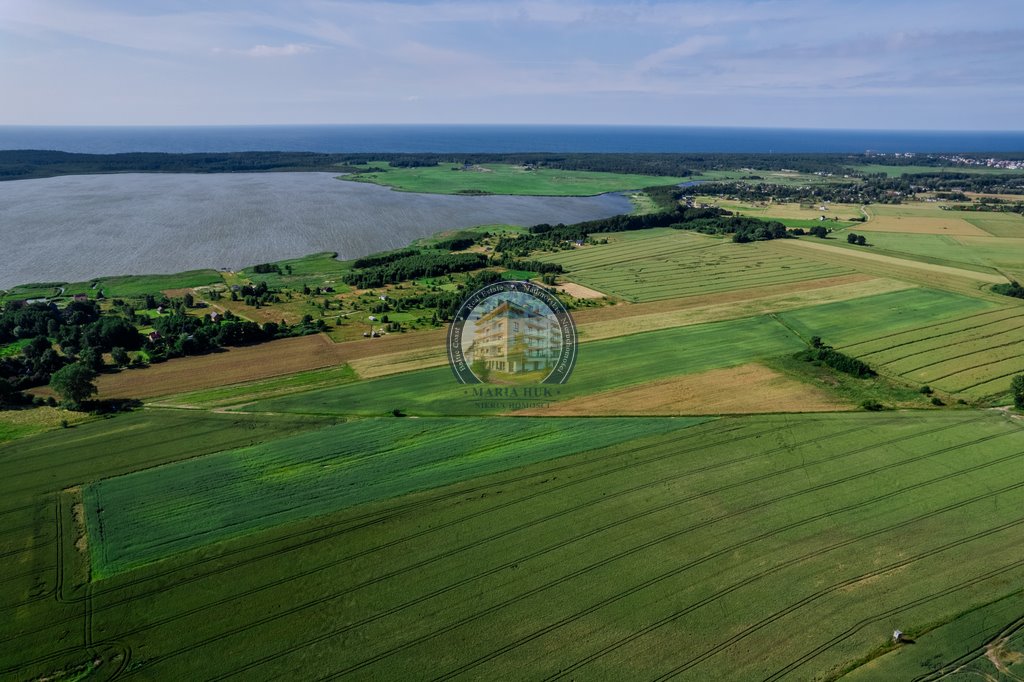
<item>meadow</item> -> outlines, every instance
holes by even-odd
[[[679,231],[664,232],[644,238],[639,235],[631,239],[581,247],[569,252],[561,252],[540,256],[540,260],[559,263],[567,270],[567,278],[604,293],[621,297],[629,302],[642,302],[827,278],[853,272],[851,268],[824,264],[795,254],[783,257],[767,252],[763,243],[735,244],[721,239]]]
[[[487,194],[553,196],[589,196],[611,192],[640,189],[651,186],[670,185],[685,182],[688,178],[553,169],[501,164],[486,164],[464,167],[458,164],[444,163],[434,166],[399,168],[383,163],[376,163],[366,167],[370,171],[341,176],[345,180],[379,184],[403,191],[437,194]]]
[[[271,677],[409,679],[429,675],[512,679],[713,678],[727,672],[736,679],[836,676],[869,655],[883,653],[896,626],[913,637],[1019,590],[1024,560],[1006,552],[1022,528],[1024,433],[1016,422],[998,413],[951,412],[761,416],[688,422],[643,420],[644,428],[617,431],[618,443],[604,448],[584,430],[558,460],[529,461],[428,490],[375,501],[184,550],[156,563],[88,582],[88,551],[119,536],[81,539],[79,486],[132,486],[153,474],[129,474],[157,465],[192,467],[205,486],[217,481],[199,474],[207,462],[228,466],[227,451],[256,454],[247,443],[333,434],[340,428],[299,418],[150,410],[0,445],[0,511],[6,522],[0,546],[9,567],[0,586],[1,675],[24,679],[93,667],[117,679],[158,679]],[[487,420],[498,437],[486,444],[499,460],[501,435],[523,420]],[[201,524],[202,511],[180,495],[173,512]],[[248,473],[290,473],[292,465],[283,457]],[[390,445],[369,441],[364,453],[388,463]],[[103,514],[134,514],[132,506],[105,504]],[[569,439],[565,432],[537,427],[540,437]],[[305,505],[311,496],[299,485],[293,501]],[[356,446],[323,436],[327,448]],[[162,505],[174,498],[156,489]]]

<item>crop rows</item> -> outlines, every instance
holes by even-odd
[[[842,424],[826,429],[824,433],[820,433],[802,438],[783,438],[784,443],[773,449],[764,450],[762,446],[756,445],[759,441],[778,429],[781,422],[770,423],[772,428],[760,428],[732,434],[721,434],[718,439],[722,444],[714,446],[715,435],[722,426],[711,428],[701,427],[696,430],[690,429],[689,440],[693,445],[689,447],[680,447],[657,448],[651,452],[657,456],[646,455],[643,460],[649,463],[638,469],[639,462],[631,462],[625,461],[618,464],[619,458],[613,458],[606,461],[610,464],[616,461],[616,467],[621,473],[614,475],[610,473],[600,476],[605,481],[605,485],[596,485],[597,479],[589,485],[569,480],[564,485],[571,485],[581,488],[577,494],[571,495],[553,490],[542,492],[538,490],[535,494],[542,494],[540,499],[531,493],[531,502],[529,506],[517,503],[484,515],[493,519],[478,526],[482,529],[490,529],[488,534],[494,538],[486,541],[484,536],[466,544],[465,548],[452,555],[451,550],[436,552],[443,548],[430,543],[424,546],[436,548],[430,553],[436,556],[427,563],[423,563],[425,559],[415,560],[422,554],[409,548],[397,554],[391,553],[382,554],[375,549],[377,542],[371,543],[367,549],[373,549],[373,554],[350,559],[345,563],[346,569],[339,573],[337,569],[328,573],[335,578],[326,580],[317,577],[319,571],[314,571],[311,565],[306,572],[306,577],[297,582],[287,577],[291,574],[300,572],[293,562],[282,563],[279,559],[276,565],[281,567],[274,572],[284,571],[282,578],[278,579],[276,586],[265,588],[260,592],[243,594],[210,603],[208,599],[198,600],[193,608],[173,621],[160,623],[161,619],[153,617],[149,618],[151,622],[138,630],[135,634],[130,630],[118,634],[119,638],[146,638],[148,633],[151,642],[166,638],[171,631],[177,633],[173,636],[188,641],[190,638],[182,634],[181,622],[182,618],[195,623],[195,635],[199,640],[192,639],[190,644],[185,648],[176,649],[180,654],[168,656],[163,655],[137,660],[133,666],[129,666],[129,673],[145,671],[146,676],[175,669],[173,666],[182,666],[195,665],[197,660],[211,661],[207,653],[210,649],[205,650],[196,648],[204,644],[208,646],[232,646],[230,642],[251,641],[270,641],[257,633],[265,632],[268,627],[279,634],[274,636],[274,641],[278,643],[279,636],[281,645],[299,638],[289,646],[295,646],[296,655],[301,655],[305,648],[316,643],[312,639],[323,637],[320,642],[329,643],[335,635],[331,634],[336,627],[314,637],[309,634],[318,631],[323,627],[318,619],[308,622],[306,627],[299,627],[293,631],[291,623],[304,614],[327,613],[335,613],[337,607],[331,605],[346,603],[351,599],[355,605],[368,598],[373,594],[363,594],[370,590],[375,594],[381,589],[383,594],[389,593],[392,589],[390,585],[406,585],[396,594],[405,594],[407,600],[426,598],[427,602],[420,601],[418,605],[411,604],[399,608],[400,602],[389,608],[397,610],[387,615],[372,615],[370,611],[362,618],[356,618],[353,622],[350,616],[344,616],[346,632],[357,633],[366,628],[375,627],[393,627],[395,622],[391,619],[415,615],[408,612],[418,612],[432,602],[445,604],[448,597],[456,591],[462,592],[481,580],[500,580],[501,576],[507,574],[515,564],[538,561],[554,551],[563,556],[573,545],[586,549],[586,558],[602,561],[609,559],[615,563],[621,560],[612,558],[614,554],[602,558],[601,553],[605,542],[609,543],[608,552],[612,552],[611,544],[619,545],[626,543],[621,551],[631,552],[623,556],[622,561],[638,552],[661,551],[669,551],[669,547],[664,546],[671,541],[667,538],[660,540],[656,538],[667,533],[679,533],[690,534],[701,532],[701,527],[712,531],[715,527],[732,528],[734,523],[743,526],[743,517],[758,509],[767,509],[782,503],[783,498],[793,500],[805,497],[811,504],[822,491],[835,488],[842,485],[850,485],[852,481],[869,479],[880,474],[881,468],[886,470],[897,467],[906,467],[914,471],[930,459],[937,459],[943,456],[943,451],[951,451],[955,448],[981,449],[987,447],[985,443],[995,440],[1002,441],[1008,435],[998,430],[979,437],[968,437],[965,432],[970,431],[969,421],[956,420],[940,424],[937,432],[933,427],[908,429],[911,424],[910,420],[896,420],[895,423],[902,425],[897,432],[888,431],[895,434],[891,437],[883,437],[876,434],[876,437],[867,436],[869,443],[852,447],[848,445],[857,441],[849,440],[856,435],[862,422],[856,420],[846,421],[841,419]],[[260,616],[250,616],[242,621],[237,627],[225,627],[222,622],[216,626],[199,625],[203,613],[235,613],[240,610],[245,611],[247,603],[264,603],[273,592],[266,591],[274,589],[284,590],[288,594],[296,595],[298,601],[296,605],[285,610],[278,608]],[[161,594],[158,590],[151,598],[143,598],[136,588],[128,590],[126,594],[135,597],[136,607],[145,611],[153,611],[145,606],[151,599],[154,606],[169,601],[177,606],[171,609],[172,614],[185,606],[190,598],[185,594],[197,592],[196,587],[185,584],[168,594]],[[695,526],[691,512],[685,512],[700,500],[720,499],[734,496],[743,504],[724,515],[718,514],[706,521],[698,521]],[[695,483],[707,476],[721,476],[719,484],[709,489],[699,488],[681,498],[677,495],[660,495],[660,502],[656,499],[648,500],[652,492],[663,490],[675,476],[676,482],[697,475],[702,478],[693,478]],[[801,485],[796,489],[786,492],[776,486],[765,487],[764,483],[768,480],[774,479],[780,482],[784,482],[795,476],[792,481],[805,481],[805,476],[802,472],[806,471],[808,466],[812,467],[819,466],[821,471],[835,472],[834,476],[829,477],[812,486]],[[912,445],[916,450],[917,457],[907,457],[905,461],[892,462],[888,457],[883,460],[879,467],[864,467],[861,458],[866,457],[877,457],[875,453],[888,452],[890,448],[894,451],[903,451]],[[378,571],[374,571],[370,579],[359,579],[361,562],[371,561],[371,556],[378,556],[373,565],[383,561],[387,564],[389,556],[402,557],[399,561],[401,565],[380,575]],[[244,582],[255,582],[259,579],[259,571],[268,567],[267,560],[255,563],[250,562],[233,572],[236,581],[240,579]],[[799,450],[803,448],[813,448],[814,456],[805,464],[801,457],[786,458],[793,463],[784,470],[776,470],[778,466],[771,463],[776,457],[784,457],[787,450]],[[531,517],[533,506],[541,499],[545,499],[551,504],[561,499],[562,505],[555,505],[551,508],[556,516],[539,517],[535,519],[522,518],[521,512],[531,509]],[[118,609],[116,600],[105,605],[104,602],[114,596],[116,592],[108,592],[104,598],[99,600],[100,609],[95,617],[102,613],[110,612],[110,616],[104,616],[102,621],[110,623],[112,618],[116,619]],[[629,508],[633,510],[631,515],[626,516],[616,512],[615,508],[606,510],[601,514],[602,505],[613,503],[604,501],[605,497],[619,500],[625,508]],[[263,662],[262,655],[254,657],[252,661],[271,666],[278,662],[278,657],[282,652],[275,646],[268,651],[263,647],[269,659]],[[475,571],[463,578],[460,585],[454,584],[458,581],[451,573],[454,566],[463,566],[466,561],[465,565],[477,567]],[[815,514],[799,514],[794,516],[791,522],[799,525],[804,523],[803,519],[807,519],[806,524],[819,523],[825,519],[819,508],[817,521],[813,518]],[[701,465],[694,467],[684,467],[682,471],[674,462],[687,460],[686,452],[700,455]],[[576,511],[570,511],[589,496],[585,495],[581,499],[578,494],[591,490],[592,501],[588,504],[590,510],[582,517],[578,515],[588,506],[583,507]],[[571,578],[558,584],[570,586],[578,585],[578,580],[593,570],[605,570],[617,564],[613,563],[604,563],[605,569],[590,569],[578,578]],[[955,445],[944,448],[923,448],[924,442],[934,442],[937,437],[942,442],[955,442]],[[442,582],[434,582],[435,587],[432,591],[424,584],[420,584],[419,580],[422,575],[427,575]],[[765,460],[759,466],[761,473],[748,469],[746,463],[752,455],[757,461]],[[512,527],[520,526],[512,535],[505,533],[507,521],[519,518],[519,522]],[[643,474],[646,467],[656,463],[663,464],[656,470],[662,472],[661,476],[648,477],[654,470],[647,469],[648,475]],[[634,551],[629,549],[629,542],[635,543],[646,539],[647,549],[638,548]],[[834,438],[836,447],[831,450],[821,450],[815,443],[825,444]],[[462,532],[453,534],[458,538],[472,537],[471,528],[465,528]],[[358,530],[346,545],[359,547]],[[499,616],[501,612],[491,610],[479,618],[488,619]],[[580,534],[589,532],[594,539],[602,536],[607,539],[603,542],[595,542]],[[722,453],[733,453],[726,461],[721,461],[720,456],[714,454],[716,449]],[[939,482],[926,477],[920,484],[924,493],[923,486],[930,485]],[[943,468],[939,473],[944,477],[960,475],[966,472],[960,472],[953,474]],[[323,590],[333,585],[336,581],[341,584],[337,586],[342,588],[340,592],[336,588],[324,594]],[[557,524],[557,528],[562,530],[554,536],[550,535],[552,524]],[[638,508],[632,500],[638,495],[637,501],[642,499],[646,501]],[[677,519],[685,524],[677,529],[670,528],[678,522],[671,519]],[[869,500],[864,500],[861,505],[865,510],[873,503]],[[713,532],[711,535],[702,536],[704,541],[711,541],[716,536]],[[649,538],[650,531],[638,529],[656,529],[659,533]],[[542,534],[532,543],[527,536],[533,536],[538,532]],[[707,439],[706,450],[700,446],[701,437]],[[317,556],[330,557],[330,552],[316,552]],[[851,458],[849,464],[840,467],[838,463]],[[778,533],[789,533],[792,529],[776,529]],[[555,545],[548,545],[549,539],[562,547],[556,550]],[[97,586],[101,595],[104,591],[103,582]],[[982,462],[986,467],[999,465],[991,462]],[[460,602],[452,597],[454,601],[447,602],[453,607]],[[232,668],[223,672],[246,672]],[[675,553],[671,552],[667,555],[655,554],[662,559]],[[644,518],[649,518],[650,522],[637,525]],[[579,550],[575,550],[565,556],[575,556]],[[680,516],[679,512],[669,513],[674,508],[684,513]],[[820,422],[814,422],[819,430],[823,428]],[[167,584],[162,580],[158,580],[154,585]],[[346,655],[356,655],[359,651],[353,650]],[[442,531],[442,535],[446,537],[450,535],[451,531],[446,532]],[[893,495],[903,494],[903,491],[892,491]],[[416,596],[415,591],[428,590]],[[404,543],[395,549],[395,551],[404,548]],[[623,483],[633,483],[623,489]],[[457,522],[457,516],[452,516],[452,522]],[[565,508],[565,502],[570,502],[569,509]],[[625,492],[630,488],[636,489],[631,493]],[[250,575],[244,578],[241,570]],[[940,432],[947,432],[947,436],[940,436]],[[616,531],[614,535],[609,535],[614,529],[621,529]],[[572,530],[568,535],[563,535],[566,530]],[[340,651],[349,651],[344,645]],[[414,594],[408,594],[406,590],[413,590]],[[811,426],[809,419],[804,426]],[[760,495],[763,489],[767,497]],[[616,497],[610,497],[615,493],[621,493]],[[395,530],[407,527],[399,525]],[[847,447],[842,447],[841,443],[847,443]],[[829,513],[840,513],[836,509]],[[325,566],[323,570],[328,570],[331,566]],[[492,554],[499,550],[495,556],[491,559]],[[507,489],[507,483],[500,487]],[[740,474],[740,478],[735,478],[735,474]],[[431,569],[431,565],[436,565],[436,569]],[[470,579],[474,583],[464,583]],[[110,590],[116,590],[112,584]],[[820,436],[827,436],[824,441]],[[536,529],[528,532],[527,528]],[[284,566],[292,566],[286,570]],[[914,462],[914,467],[908,466]],[[897,446],[896,442],[904,445]],[[954,441],[954,434],[958,435]],[[578,463],[585,464],[585,460]],[[847,481],[842,484],[841,479]],[[713,560],[708,559],[710,565]],[[488,562],[495,564],[488,566]],[[319,592],[323,596],[316,596]],[[589,531],[584,530],[591,526]],[[542,568],[540,574],[545,572]],[[615,476],[628,478],[622,479]],[[382,610],[387,610],[381,605]],[[355,641],[360,641],[357,636]],[[719,422],[724,426],[725,422]],[[427,522],[427,526],[433,525]],[[507,547],[507,551],[501,548]],[[599,552],[595,556],[594,551]],[[515,512],[518,508],[520,513]],[[441,648],[447,650],[446,646]],[[532,559],[528,558],[537,555]],[[436,592],[433,596],[428,596]]]
[[[618,295],[634,302],[661,300],[667,298],[748,288],[765,285],[803,281],[851,273],[851,268],[827,265],[793,255],[781,257],[764,251],[759,244],[737,245],[702,236],[680,233],[633,240],[611,246],[592,246],[571,252],[561,252],[540,257],[546,260],[562,263],[571,278],[601,291]]]
[[[1007,392],[1009,388],[1009,377],[1024,371],[1024,308],[1015,307],[976,314],[851,345],[846,350],[891,374],[913,382],[927,384],[941,390],[977,398],[984,398]]]
[[[614,418],[588,420],[584,434],[571,433],[558,419],[526,418],[515,420],[365,420],[302,434],[261,445],[195,458],[97,482],[84,489],[90,531],[95,539],[92,552],[96,574],[105,576],[204,544],[294,520],[520,466],[630,439],[637,430],[653,435],[688,427],[700,420],[642,420]]]

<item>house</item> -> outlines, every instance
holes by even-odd
[[[210,314],[210,318],[211,322],[215,322],[219,319],[220,315],[218,312],[213,312]]]
[[[77,302],[83,302],[88,301],[88,295],[85,293],[77,293],[73,295],[73,300]]]
[[[150,341],[156,341],[160,339],[161,337],[160,333],[156,331],[152,331],[147,335],[147,339]]]

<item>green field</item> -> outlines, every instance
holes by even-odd
[[[576,367],[567,385],[550,385],[551,396],[537,399],[541,403],[567,399],[663,378],[742,364],[757,359],[795,352],[805,347],[804,343],[787,328],[766,316],[661,330],[580,344]],[[383,416],[397,408],[408,414],[423,416],[490,414],[511,410],[505,403],[494,404],[492,400],[474,398],[473,386],[455,383],[450,367],[444,366],[364,381],[298,394],[258,401],[241,409],[251,412],[289,412],[337,415]],[[523,400],[518,407],[528,407],[534,404]]]
[[[81,668],[98,658],[105,679],[331,679],[343,676],[394,680],[459,675],[474,679],[614,679],[680,676],[690,679],[799,679],[835,675],[884,646],[895,626],[914,636],[1020,590],[1024,560],[1012,551],[1024,526],[1023,431],[1001,414],[966,411],[727,418],[660,430],[651,419],[615,436],[627,440],[606,448],[578,429],[543,433],[545,438],[579,439],[574,454],[504,470],[417,493],[375,501],[176,553],[165,560],[89,583],[76,535],[77,486],[113,488],[167,472],[117,478],[121,474],[176,460],[192,470],[194,487],[180,491],[173,511],[202,523],[203,509],[189,504],[221,479],[200,474],[206,463],[229,465],[226,450],[317,427],[305,420],[152,410],[0,445],[0,512],[5,522],[0,548],[7,563],[0,587],[0,677],[23,680]],[[392,446],[378,439],[366,444],[366,455],[387,459]],[[103,514],[136,515],[137,506],[105,505]],[[254,498],[240,514],[251,519],[263,501]],[[160,504],[175,504],[173,494],[155,486]],[[311,495],[298,493],[295,503],[310,504]],[[503,420],[487,420],[500,436]]]
[[[922,288],[911,289],[794,310],[778,314],[779,318],[806,339],[815,334],[834,346],[850,346],[858,341],[909,328],[917,328],[947,319],[990,310],[997,308],[995,303],[956,294]]]
[[[566,428],[564,420],[539,418],[501,419],[396,419],[392,417],[344,424],[267,443],[187,460],[97,482],[83,489],[91,544],[93,577],[104,577],[202,545],[369,502],[373,502],[629,440],[638,432],[656,436],[697,424],[701,419],[590,418],[583,434]]]
[[[680,230],[644,236],[639,230],[631,240],[582,247],[572,251],[540,255],[538,260],[561,263],[571,279],[605,293],[619,296],[631,302],[642,302],[770,285],[804,281],[852,273],[852,269],[824,264],[795,255],[783,256],[765,251],[763,243],[737,244]]]
[[[355,372],[347,365],[342,365],[295,373],[278,377],[174,395],[168,400],[175,405],[212,409],[249,402],[255,400],[297,393],[344,384],[356,380]]]
[[[86,283],[70,284],[66,286],[66,294],[89,293],[91,298],[93,291],[101,289],[107,298],[140,296],[148,293],[153,294],[166,290],[189,288],[223,283],[223,279],[218,271],[206,269],[165,275],[130,275],[99,278]]]
[[[352,261],[339,261],[334,252],[323,252],[299,258],[275,262],[282,270],[281,275],[275,272],[261,273],[254,272],[251,267],[240,271],[239,275],[255,282],[264,281],[272,288],[286,287],[293,289],[302,289],[303,285],[314,287],[330,284],[338,292],[348,291],[349,287],[341,282],[342,275],[352,269]]]
[[[874,232],[858,233],[855,226],[850,231],[867,236],[870,252],[929,263],[989,273],[1002,271],[1007,272],[1024,271],[1024,240],[989,237],[960,237],[932,234],[914,234],[891,232]],[[841,248],[862,249],[866,247],[846,244],[843,232],[831,244]]]
[[[950,214],[965,220],[996,237],[1024,237],[1024,216],[1014,213],[976,212],[966,211],[957,211]]]
[[[1018,679],[1024,670],[1024,640],[1024,621],[1021,617],[1022,590],[1018,590],[1011,594],[967,611],[949,623],[936,623],[934,627],[913,638],[913,646],[890,647],[891,651],[863,666],[855,669],[842,680],[850,682],[877,680],[920,679],[922,674],[937,668],[941,671],[927,675],[925,679],[937,679],[944,673],[955,679]],[[988,654],[999,660],[1003,670],[996,670]]]
[[[1024,372],[1024,306],[1010,305],[968,314],[962,314],[951,320],[918,325],[902,332],[877,335],[873,338],[853,340],[845,349],[890,374],[912,382],[930,385],[941,390],[974,398],[987,398],[1007,393],[1012,375]]]
[[[380,171],[341,176],[344,180],[367,182],[384,185],[403,191],[444,194],[479,193],[517,195],[568,196],[588,196],[615,191],[640,189],[653,186],[683,183],[688,178],[537,168],[532,169],[506,164],[485,164],[464,170],[461,165],[443,164],[431,167],[391,168],[384,164],[373,164]]]

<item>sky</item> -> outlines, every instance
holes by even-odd
[[[699,0],[684,2],[575,0],[376,2],[317,0],[0,0],[0,125],[170,125],[420,123],[612,124],[951,130],[1022,130],[1024,123],[1024,6],[1021,0],[932,1],[874,0]]]

